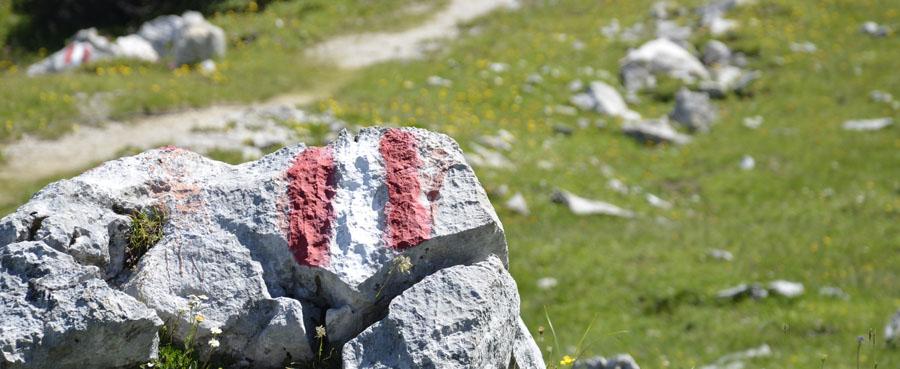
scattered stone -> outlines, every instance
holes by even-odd
[[[580,91],[584,89],[584,85],[583,81],[579,79],[575,79],[568,84],[568,87],[569,91],[574,92]]]
[[[760,78],[761,74],[759,71],[745,71],[735,66],[727,65],[716,65],[711,70],[713,79],[700,82],[700,90],[716,98],[723,98],[728,94],[732,92],[743,94],[747,93],[750,85],[755,81]]]
[[[570,126],[565,124],[559,123],[553,125],[553,129],[554,133],[559,134],[566,136],[570,136],[574,133],[574,129]]]
[[[347,348],[360,355],[344,357],[348,362],[402,347],[448,349],[447,343],[467,356],[443,356],[439,360],[507,368],[513,355],[518,362],[541,362],[526,355],[533,347],[529,333],[520,330],[517,289],[506,271],[507,249],[503,229],[487,197],[456,143],[445,136],[413,128],[365,128],[355,135],[343,131],[329,147],[290,146],[254,162],[235,166],[207,159],[183,149],[168,147],[105,163],[75,178],[50,184],[15,212],[0,220],[0,286],[0,339],[0,367],[132,367],[150,360],[157,350],[157,329],[164,322],[177,343],[190,335],[197,342],[208,342],[214,329],[221,332],[215,354],[259,368],[275,367],[288,359],[301,363],[313,358],[314,326],[325,325],[328,340],[337,346],[357,337]],[[161,238],[141,255],[127,245],[133,213],[163,213]],[[433,313],[439,321],[407,323],[402,329],[423,333],[413,346],[366,346],[371,335],[394,334],[391,319],[403,319],[409,311]],[[195,333],[190,327],[196,319],[183,311],[200,295],[208,296],[199,311],[204,315]],[[429,351],[416,349],[411,360],[431,360]],[[56,360],[55,365],[41,365],[42,360]],[[105,355],[94,355],[101,346]]]
[[[692,36],[693,31],[691,27],[679,25],[677,22],[670,20],[657,20],[656,25],[656,38],[666,38],[684,47],[689,45],[688,39]]]
[[[602,27],[601,27],[600,31],[606,38],[611,39],[615,39],[618,35],[621,30],[621,27],[618,19],[614,18],[610,23]]]
[[[628,194],[629,190],[628,186],[624,184],[621,180],[615,178],[611,178],[607,183],[608,187],[614,191],[623,194]]]
[[[856,131],[874,131],[886,128],[893,124],[893,119],[889,117],[882,118],[857,120],[849,120],[844,122],[842,126],[843,130]]]
[[[511,151],[516,140],[514,135],[505,129],[500,129],[493,135],[484,135],[479,137],[478,141],[483,144],[496,150]]]
[[[640,368],[632,356],[628,354],[620,354],[608,359],[601,356],[596,356],[589,358],[579,360],[574,364],[573,369],[640,369]]]
[[[41,61],[31,65],[27,71],[27,75],[32,76],[45,74],[62,72],[76,68],[81,65],[100,60],[107,60],[113,58],[116,54],[118,50],[114,44],[110,43],[108,39],[99,35],[96,29],[91,28],[78,31],[74,36],[71,42],[67,44],[64,48],[52,54]]]
[[[647,193],[645,196],[646,199],[652,206],[663,209],[670,209],[674,206],[670,202],[662,199],[653,194]]]
[[[466,159],[472,166],[496,169],[510,169],[515,167],[503,154],[489,149],[477,144],[472,144],[472,151],[465,154]]]
[[[748,171],[754,169],[755,167],[755,159],[751,156],[748,155],[744,155],[741,160],[739,166],[742,170]]]
[[[627,135],[633,137],[641,142],[653,144],[667,143],[671,143],[679,145],[687,144],[691,141],[691,137],[677,132],[668,122],[666,116],[656,120],[649,120],[625,122],[622,127],[623,132]]]
[[[508,70],[509,69],[509,65],[505,63],[494,62],[496,63],[491,63],[488,68],[491,71],[495,73],[502,73]]]
[[[199,64],[199,69],[201,73],[205,75],[209,75],[213,74],[216,70],[217,69],[216,65],[214,61],[210,59],[206,59],[208,60],[205,60]]]
[[[746,117],[743,120],[743,125],[748,128],[753,129],[758,129],[762,124],[764,120],[765,119],[761,116],[756,115],[758,116]]]
[[[521,215],[528,215],[529,211],[526,200],[523,195],[519,191],[506,201],[505,206],[510,210]]]
[[[711,103],[708,95],[700,92],[693,92],[685,88],[681,88],[677,93],[675,99],[675,106],[673,110],[670,114],[670,118],[680,123],[690,130],[697,132],[708,132],[713,124],[718,118],[718,113],[716,107]]]
[[[730,300],[737,302],[746,298],[750,298],[757,300],[765,298],[769,296],[768,290],[758,283],[751,284],[741,284],[737,286],[718,291],[717,296],[719,299]]]
[[[655,87],[656,83],[655,75],[664,74],[680,80],[686,83],[692,83],[697,80],[709,80],[710,74],[702,63],[688,51],[681,46],[665,38],[659,38],[648,42],[636,49],[632,50],[621,61],[620,76],[625,86],[628,91],[638,91],[642,89]]]
[[[893,96],[889,93],[884,91],[878,90],[874,90],[870,92],[870,97],[872,101],[880,103],[891,103],[893,100]]]
[[[710,249],[707,254],[711,258],[715,260],[726,261],[728,262],[733,261],[734,257],[731,252],[723,249]]]
[[[343,369],[378,368],[508,368],[521,328],[519,321],[519,299],[515,282],[504,267],[504,262],[491,255],[487,260],[468,266],[463,265],[446,268],[426,277],[399,295],[390,303],[387,316],[368,328],[346,344],[343,349]],[[539,358],[531,357],[533,361],[543,364]]]
[[[715,65],[728,65],[731,61],[732,53],[728,46],[717,40],[710,40],[705,45],[703,50],[702,59],[703,63],[708,66]]]
[[[814,53],[818,50],[816,45],[814,43],[807,41],[802,42],[794,42],[789,45],[790,50],[794,52],[801,53]]]
[[[795,298],[801,296],[804,292],[804,288],[803,284],[797,282],[793,282],[784,280],[777,280],[769,283],[769,289],[772,294],[778,295],[789,298]]]
[[[612,204],[602,201],[589,199],[577,196],[569,192],[561,190],[556,190],[552,197],[554,202],[560,203],[565,205],[576,215],[584,216],[585,215],[606,215],[618,217],[629,218],[635,217],[635,213],[629,210],[624,209]]]
[[[589,87],[584,93],[573,96],[571,102],[575,105],[585,110],[593,110],[605,115],[620,117],[626,120],[635,120],[640,119],[640,115],[629,109],[620,94],[612,86],[600,81],[595,81],[590,83]]]
[[[885,25],[879,25],[878,23],[871,21],[867,21],[860,27],[860,31],[865,34],[875,37],[883,37],[887,36],[890,32],[890,28]]]
[[[745,368],[745,361],[757,358],[768,357],[772,355],[773,353],[771,349],[766,343],[758,347],[739,352],[731,353],[720,358],[713,364],[704,366],[699,369],[740,369]]]
[[[535,85],[542,84],[544,80],[543,81],[543,77],[540,74],[536,73],[532,73],[527,77],[526,81],[528,84]]]
[[[847,300],[851,297],[840,288],[833,286],[824,286],[819,289],[819,295],[826,297],[838,299],[843,300]]]
[[[900,310],[898,310],[891,318],[885,327],[885,342],[892,345],[896,345],[897,341],[900,340]]]
[[[555,278],[551,277],[545,277],[543,278],[538,279],[537,284],[538,288],[544,290],[548,290],[553,288],[557,286],[559,281]]]
[[[440,77],[441,76],[432,75],[427,78],[427,83],[429,86],[438,87],[451,87],[452,85],[452,81],[448,79]]]

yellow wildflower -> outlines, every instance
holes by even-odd
[[[205,319],[204,315],[198,314],[195,316],[196,323],[197,322],[199,323],[204,321]]]
[[[567,366],[568,366],[572,365],[575,361],[575,359],[568,355],[565,355],[560,362],[560,365]]]

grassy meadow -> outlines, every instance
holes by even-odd
[[[620,133],[620,121],[589,112],[566,113],[572,80],[603,80],[618,87],[618,64],[632,44],[605,38],[599,30],[616,18],[624,27],[648,18],[652,0],[604,0],[526,1],[517,11],[499,12],[467,25],[462,37],[419,61],[387,63],[347,74],[302,58],[303,49],[328,35],[375,27],[400,27],[415,21],[386,15],[395,7],[381,2],[343,1],[278,2],[258,13],[219,14],[212,19],[230,31],[229,55],[220,65],[220,78],[148,65],[104,65],[57,76],[28,79],[23,74],[24,64],[8,64],[0,69],[0,137],[10,141],[24,133],[52,136],[68,131],[78,120],[67,119],[75,109],[67,100],[77,91],[115,92],[114,118],[225,101],[250,101],[317,86],[339,77],[344,81],[332,97],[309,106],[358,125],[413,125],[447,133],[469,150],[480,136],[507,129],[517,140],[506,154],[515,169],[476,168],[484,187],[494,192],[503,185],[526,196],[532,215],[518,215],[502,207],[508,196],[493,196],[510,244],[511,271],[521,289],[523,317],[543,348],[555,347],[546,316],[550,317],[562,351],[547,350],[548,364],[557,364],[564,354],[573,354],[586,328],[585,354],[631,353],[643,368],[698,368],[732,352],[770,344],[774,355],[749,361],[747,368],[875,368],[900,368],[900,348],[888,348],[881,340],[884,324],[900,306],[900,131],[897,126],[874,132],[848,132],[839,127],[846,119],[900,117],[889,105],[870,100],[870,90],[883,90],[900,98],[900,37],[873,38],[859,33],[859,26],[868,19],[900,29],[900,7],[895,0],[759,0],[728,14],[742,25],[720,41],[748,55],[748,68],[763,72],[749,94],[717,100],[720,118],[709,134],[698,134],[685,146],[644,146]],[[803,282],[807,291],[802,297],[726,302],[714,298],[717,291],[739,284],[779,279]],[[576,216],[550,198],[556,188],[617,204],[640,213],[635,219]],[[644,93],[632,108],[648,118],[667,114],[674,104],[669,93]],[[42,183],[0,187],[15,199],[5,207],[7,212]],[[284,30],[274,27],[274,19],[302,8],[306,3],[324,7],[286,22]],[[818,295],[819,287],[838,286],[851,296],[847,301]],[[734,253],[732,262],[713,260],[706,255],[714,247]],[[810,41],[818,47],[813,53],[791,52],[790,43]],[[645,198],[647,192],[673,203],[671,209],[654,208]],[[876,329],[878,341],[863,343],[857,363],[857,336],[866,336]],[[632,189],[628,195],[613,190],[607,183],[615,178]],[[756,115],[765,118],[759,129],[748,128],[741,122]],[[756,168],[743,171],[738,164],[746,154],[755,158]],[[559,284],[549,289],[538,289],[538,278],[554,277]],[[431,75],[451,80],[451,86],[431,86],[426,82]],[[698,49],[712,36],[701,30],[691,40]],[[256,32],[255,42],[243,43],[242,36]],[[571,134],[557,133],[560,125],[574,129]],[[398,7],[411,1],[391,0]]]

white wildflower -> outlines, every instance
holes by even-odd
[[[215,338],[213,338],[209,340],[209,346],[213,348],[217,348],[220,346],[220,342]]]

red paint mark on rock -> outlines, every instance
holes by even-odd
[[[303,266],[320,267],[329,265],[329,248],[331,233],[331,227],[334,217],[331,201],[335,194],[334,185],[334,165],[332,153],[329,148],[308,148],[298,155],[293,164],[285,173],[289,182],[287,191],[290,213],[288,235],[289,247],[296,261]]]
[[[396,250],[404,250],[415,246],[429,238],[431,230],[431,221],[429,209],[423,206],[420,201],[421,186],[419,182],[418,171],[420,164],[417,148],[417,142],[415,134],[397,129],[389,129],[380,140],[380,152],[385,162],[388,192],[388,202],[386,206],[386,237],[389,246]]]

